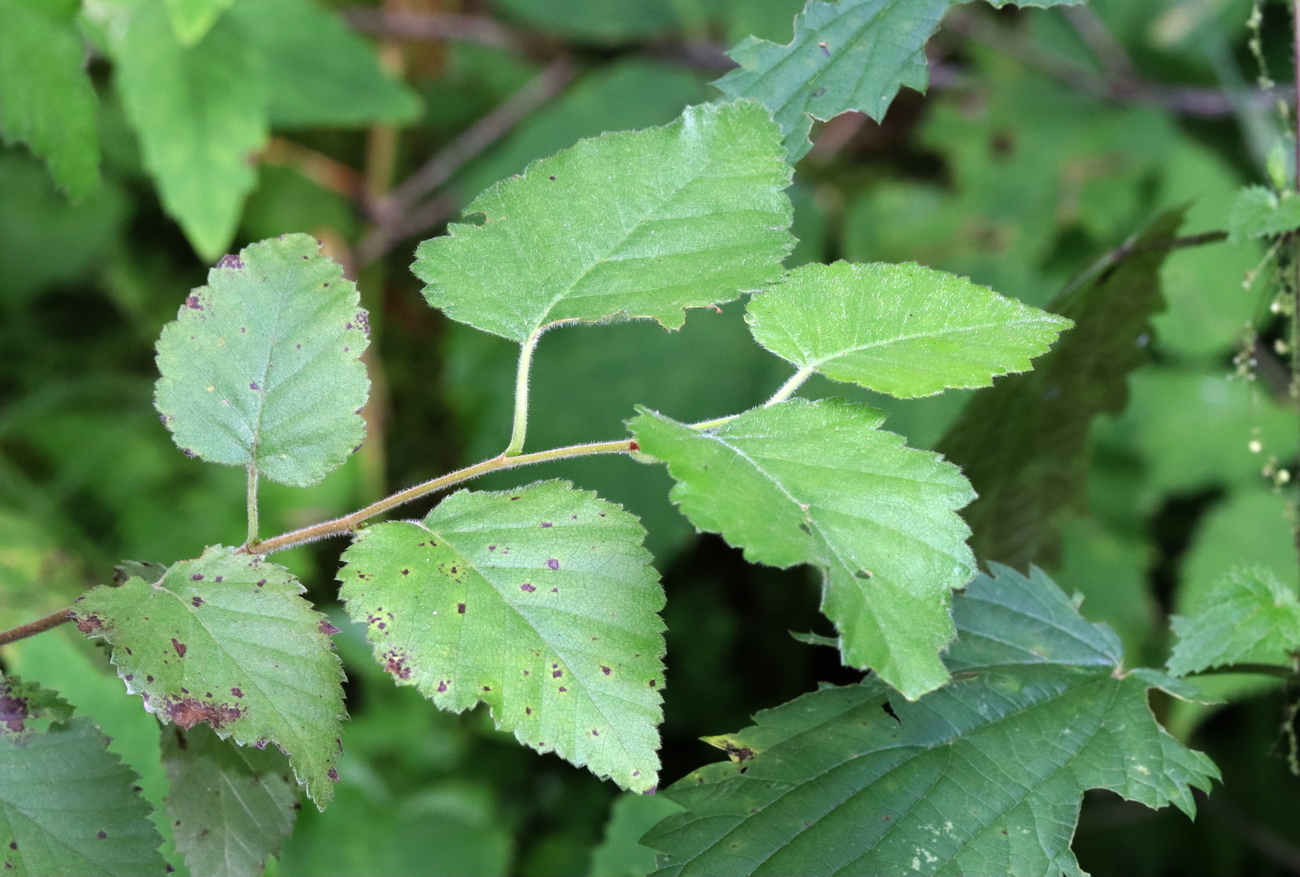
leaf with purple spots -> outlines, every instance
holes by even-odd
[[[334,794],[330,774],[337,760],[343,710],[340,663],[328,635],[333,628],[301,597],[304,589],[288,570],[255,556],[235,555],[232,548],[209,547],[199,559],[177,563],[154,585],[134,576],[118,587],[98,587],[79,598],[73,609],[78,628],[88,636],[106,639],[112,646],[112,659],[131,694],[141,695],[148,711],[187,730],[205,722],[221,737],[245,746],[275,744],[289,757],[298,780],[322,809]]]
[[[159,372],[155,403],[179,448],[206,460],[230,465],[253,466],[269,479],[294,486],[312,485],[343,463],[364,438],[364,422],[359,413],[367,399],[369,383],[360,357],[368,343],[368,320],[354,284],[343,278],[341,266],[319,252],[320,245],[308,235],[293,234],[251,245],[235,257],[226,257],[209,272],[208,283],[186,299],[175,321],[165,326],[157,346]]]
[[[340,593],[353,620],[366,623],[376,659],[399,685],[413,685],[442,708],[460,712],[483,702],[490,706],[496,725],[539,751],[554,753],[634,791],[647,791],[657,784],[661,690],[663,685],[663,593],[642,542],[645,532],[634,515],[566,482],[548,480],[509,492],[459,492],[447,498],[422,521],[384,523],[365,529],[344,555]]]

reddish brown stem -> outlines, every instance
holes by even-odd
[[[0,646],[21,640],[54,628],[72,620],[72,608],[65,608],[37,620],[6,631],[0,632]]]

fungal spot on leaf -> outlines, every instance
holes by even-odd
[[[447,691],[447,683],[444,681],[440,681],[436,691],[439,693],[443,693]]]
[[[464,614],[466,610],[466,604],[462,603],[457,603],[457,610],[458,614]]]
[[[198,596],[195,596],[191,598],[192,607],[193,606],[196,608],[204,604],[204,602],[202,598]]]
[[[594,736],[599,736],[599,731],[596,729],[592,729],[590,733]]]
[[[601,664],[600,668],[603,674],[607,676],[611,675],[612,671],[613,670],[609,667]]]
[[[485,692],[490,692],[491,690],[492,689],[488,686],[483,686],[482,690]]]
[[[516,501],[520,499],[522,497],[518,496],[512,496],[509,501]]]
[[[560,567],[560,563],[557,559],[551,558],[546,561],[546,565],[552,570],[558,570]]]
[[[192,574],[189,578],[193,581],[202,581],[205,577],[201,574]]]
[[[536,588],[533,584],[529,583],[523,583],[520,587],[522,591],[530,593],[535,592]]]
[[[407,656],[401,653],[394,651],[390,651],[384,655],[385,661],[383,670],[402,680],[406,680],[410,678],[412,670],[406,665]]]
[[[561,693],[567,693],[567,688],[562,686],[557,690]]]
[[[657,686],[657,681],[653,678],[648,681],[648,683],[649,687],[653,687],[652,688]]]
[[[553,678],[559,678],[563,676],[563,671],[559,670],[555,670],[552,674]]]
[[[639,444],[635,441],[629,441],[628,445],[630,451],[639,451],[640,449]]]
[[[193,295],[187,297],[186,302],[186,306],[190,309],[203,310],[203,307],[198,297]]]
[[[552,175],[547,178],[552,181],[556,180],[556,176]]]
[[[249,382],[249,389],[253,391],[259,391],[260,389],[259,385],[255,382]]]
[[[206,722],[215,730],[220,730],[226,723],[236,721],[244,715],[244,710],[236,706],[220,704],[208,704],[194,698],[168,699],[164,702],[163,711],[166,717],[182,728],[189,729],[200,722]]]
[[[242,269],[244,264],[238,255],[230,254],[225,254],[218,260],[217,267],[225,269]]]
[[[83,617],[77,617],[76,624],[80,632],[86,635],[91,635],[105,629],[102,619],[93,615],[88,615]]]
[[[262,587],[267,583],[267,579],[262,579],[255,583],[258,588]]]
[[[231,694],[237,698],[243,698],[244,694],[239,687],[233,687],[231,690]]]
[[[531,715],[532,711],[531,707],[526,707],[525,710],[526,715]]]
[[[318,624],[318,627],[321,633],[327,636],[332,636],[332,635],[340,632],[340,629],[331,624],[327,619],[321,618]]]
[[[550,528],[554,526],[552,522],[545,521],[540,523],[540,528]]]
[[[807,523],[802,522],[798,525],[800,530],[809,535],[812,533],[811,529]]]
[[[155,678],[151,675],[146,675],[146,682],[149,683],[153,683]]]
[[[338,782],[339,778],[338,773],[336,768],[331,767],[327,772],[327,774],[331,781]]]
[[[410,574],[410,572],[409,568],[405,568],[401,570],[401,575],[406,576]]]
[[[194,458],[198,456],[193,450],[186,448],[181,448],[182,453],[189,458]]]
[[[187,646],[179,641],[175,638],[171,638],[172,644],[178,656],[184,658],[187,651]]]
[[[857,570],[854,574],[856,578],[863,579],[870,579],[873,577],[873,573],[869,570],[861,569],[862,570]]]
[[[105,831],[101,830],[97,832],[97,839],[106,839],[108,835]]]
[[[496,550],[496,546],[494,545],[489,545],[488,548],[489,551],[494,551]]]

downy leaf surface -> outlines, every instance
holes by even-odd
[[[222,739],[204,724],[186,730],[179,727],[162,727],[162,760],[167,772],[171,790],[165,804],[176,845],[192,875],[260,875],[268,856],[278,854],[293,825],[300,798],[288,759],[275,748],[242,747]]]
[[[906,448],[902,437],[879,429],[885,415],[874,409],[833,398],[814,403],[798,399],[747,412],[715,429],[700,430],[645,409],[629,425],[644,453],[666,463],[677,484],[669,495],[698,530],[717,533],[752,561],[782,568],[809,562],[825,572],[823,611],[837,624],[842,660],[855,667],[869,667],[911,699],[943,684],[948,676],[938,655],[955,634],[949,614],[950,590],[964,586],[975,573],[975,562],[965,542],[969,532],[956,511],[974,497],[960,471],[933,453]]]
[[[417,95],[380,68],[376,51],[348,27],[340,17],[312,0],[236,0],[229,13],[243,28],[251,47],[260,55],[268,93],[269,122],[278,129],[333,126],[360,126],[374,122],[407,123],[417,116],[421,106]]]
[[[453,319],[520,343],[549,326],[569,322],[654,318],[671,330],[683,325],[685,308],[719,304],[776,279],[795,241],[788,231],[793,211],[784,192],[793,171],[783,160],[778,131],[764,107],[748,102],[688,107],[677,121],[663,127],[601,135],[530,165],[520,176],[497,183],[473,201],[464,212],[482,217],[482,225],[452,223],[446,236],[422,242],[411,270],[426,283],[425,298]]]
[[[137,775],[106,749],[109,741],[87,716],[72,717],[73,709],[53,692],[13,676],[0,676],[0,872],[17,877],[84,874],[132,876],[162,874],[167,866],[157,847],[163,842],[149,817],[150,807],[139,792]]]
[[[112,646],[112,660],[131,694],[140,694],[148,711],[187,730],[206,722],[219,736],[245,746],[275,744],[289,757],[298,780],[321,809],[332,797],[343,715],[342,670],[329,638],[335,629],[300,596],[305,590],[287,569],[254,556],[236,555],[233,549],[214,545],[198,559],[178,562],[154,585],[133,577],[120,587],[97,587],[78,599],[73,608],[78,628],[88,636],[106,639]]]
[[[1180,676],[1228,664],[1257,663],[1291,666],[1300,650],[1300,599],[1293,588],[1282,583],[1274,573],[1264,566],[1233,570],[1204,596],[1201,610],[1190,616],[1172,616],[1171,626],[1178,639],[1167,665],[1170,674]]]
[[[964,513],[972,531],[972,547],[978,557],[1024,568],[1030,564],[1054,561],[1060,545],[1059,515],[1080,503],[1086,480],[1088,446],[1093,419],[1100,414],[1118,415],[1128,402],[1128,375],[1149,360],[1152,316],[1164,307],[1159,274],[1182,217],[1179,209],[1161,215],[1074,286],[1060,295],[1048,308],[1076,324],[1030,373],[1008,376],[991,389],[975,395],[936,449],[962,468],[979,496]]]
[[[368,344],[368,319],[353,283],[343,278],[341,266],[319,253],[319,244],[308,235],[294,234],[248,246],[236,257],[226,257],[209,273],[207,286],[196,289],[180,309],[177,320],[165,326],[158,343],[156,405],[180,449],[213,462],[256,467],[266,478],[296,486],[312,485],[343,463],[365,436],[361,412],[370,386],[360,356]]]
[[[1300,196],[1288,189],[1279,193],[1263,186],[1256,185],[1247,187],[1238,193],[1228,217],[1229,241],[1237,241],[1285,234],[1300,228]]]
[[[267,96],[261,59],[231,15],[219,18],[200,42],[186,47],[176,38],[163,0],[140,0],[129,12],[121,36],[112,40],[118,82],[126,113],[139,138],[145,164],[157,184],[164,208],[176,219],[200,257],[215,262],[234,236],[244,199],[256,182],[254,154],[263,147],[269,135],[266,118]]]
[[[634,516],[564,481],[547,481],[506,492],[456,492],[421,521],[384,523],[365,529],[344,555],[340,593],[353,620],[367,625],[376,660],[402,685],[412,685],[442,708],[459,712],[483,702],[490,706],[496,725],[539,752],[550,752],[639,793],[656,787],[663,664],[663,594],[642,542],[645,532]]]
[[[20,142],[45,159],[56,182],[74,197],[85,197],[99,185],[99,144],[96,123],[97,99],[90,79],[84,68],[86,49],[73,21],[80,4],[0,0],[0,135],[6,143]]]
[[[952,601],[959,636],[947,660],[957,679],[915,702],[907,702],[873,677],[856,686],[823,689],[756,716],[756,726],[709,741],[726,750],[733,760],[701,768],[661,794],[688,809],[655,827],[642,842],[668,854],[660,874],[752,875],[1083,874],[1069,847],[1083,792],[1102,787],[1154,808],[1172,803],[1190,815],[1196,812],[1190,786],[1207,789],[1219,771],[1205,755],[1186,748],[1157,724],[1146,701],[1157,672],[1123,673],[1118,639],[1106,626],[1084,622],[1060,588],[1039,571],[1031,579],[996,565],[992,576],[981,576]]]
[[[782,281],[749,301],[748,320],[755,338],[767,349],[804,369],[902,398],[932,395],[945,389],[990,386],[993,376],[1029,370],[1031,358],[1043,354],[1070,321],[1022,304],[962,278],[916,264],[854,264],[839,262],[830,265],[810,264],[794,270]]]

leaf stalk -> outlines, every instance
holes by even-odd
[[[508,457],[519,455],[522,451],[526,435],[528,415],[530,373],[533,355],[543,330],[537,329],[521,344],[516,377],[514,417],[510,443],[501,456]]]
[[[256,545],[258,541],[259,522],[258,491],[259,472],[255,463],[249,463],[247,467],[247,496],[246,500],[248,528],[247,543],[251,546]]]
[[[764,403],[764,407],[771,407],[786,400],[804,383],[816,372],[816,367],[809,365],[800,369],[793,375],[775,392],[771,398]]]

